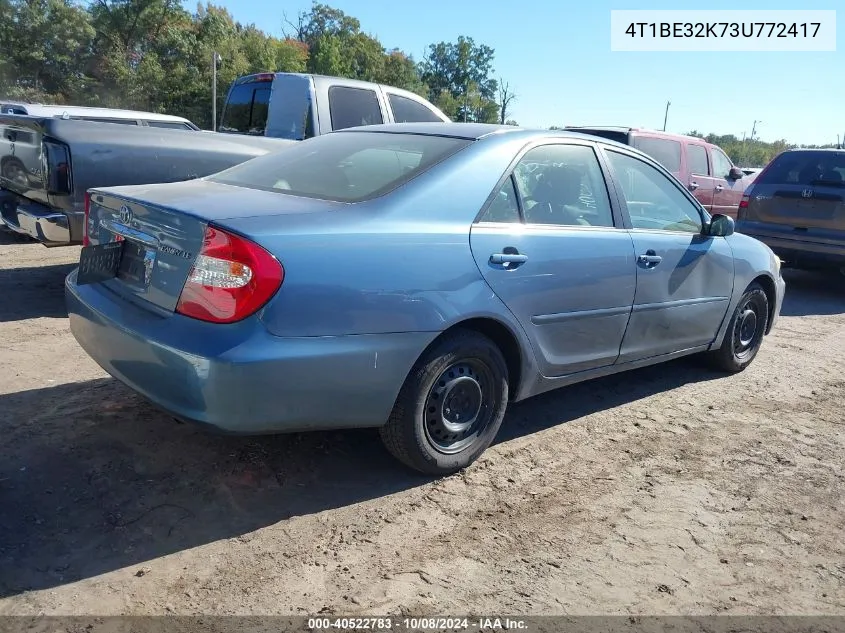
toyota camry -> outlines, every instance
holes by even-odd
[[[779,315],[785,289],[778,258],[763,243],[735,232],[732,218],[708,214],[684,186],[652,158],[628,146],[576,133],[478,124],[430,123],[357,127],[320,136],[207,177],[187,182],[92,189],[86,201],[85,242],[78,268],[65,280],[71,330],[85,351],[110,374],[177,418],[233,433],[254,434],[377,426],[388,450],[407,466],[431,474],[447,474],[470,465],[494,441],[509,403],[580,381],[697,353],[725,372],[740,372],[752,362]]]

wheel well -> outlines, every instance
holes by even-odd
[[[516,338],[509,328],[498,321],[490,318],[474,318],[457,323],[446,330],[440,335],[442,336],[457,329],[463,329],[477,332],[489,338],[496,344],[503,355],[508,369],[508,383],[510,398],[515,396],[519,388],[522,377],[522,357],[519,345]]]
[[[760,275],[752,281],[761,285],[767,297],[768,303],[768,317],[766,330],[766,334],[770,333],[772,326],[772,319],[774,314],[776,299],[776,289],[774,281],[768,275]]]

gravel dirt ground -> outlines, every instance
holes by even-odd
[[[838,279],[791,272],[781,321],[749,371],[730,377],[710,373],[689,359],[579,385],[512,406],[495,445],[468,471],[439,481],[417,476],[392,461],[372,431],[247,438],[218,437],[162,415],[106,374],[79,349],[68,330],[62,283],[78,257],[78,247],[55,249],[0,235],[0,615],[221,614],[677,614],[845,614],[845,372],[845,283]]]

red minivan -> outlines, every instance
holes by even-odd
[[[746,187],[754,180],[733,164],[724,151],[700,138],[644,129],[624,127],[613,127],[567,126],[565,130],[598,136],[629,145],[651,156],[677,177],[695,196],[709,213],[727,215],[736,219],[739,205]]]

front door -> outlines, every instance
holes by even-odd
[[[713,165],[713,171],[715,179],[713,208],[712,213],[727,215],[735,219],[738,212],[738,207],[743,195],[746,183],[744,179],[733,179],[729,177],[733,164],[724,152],[714,146],[710,148]]]
[[[686,144],[687,180],[688,188],[707,211],[712,212],[716,184],[709,163],[706,145],[689,142]]]
[[[543,376],[553,377],[610,365],[617,359],[634,298],[636,271],[632,241],[626,230],[616,226],[602,170],[592,144],[556,144],[538,146],[526,152],[471,230],[471,249],[479,269],[493,291],[516,317],[526,331]]]
[[[733,290],[734,274],[732,251],[725,238],[702,235],[703,217],[698,205],[683,191],[671,176],[631,154],[607,148],[608,161],[618,181],[632,227],[630,231],[637,258],[637,284],[633,308],[621,349],[619,363],[634,361],[693,348],[713,341],[726,313]]]

